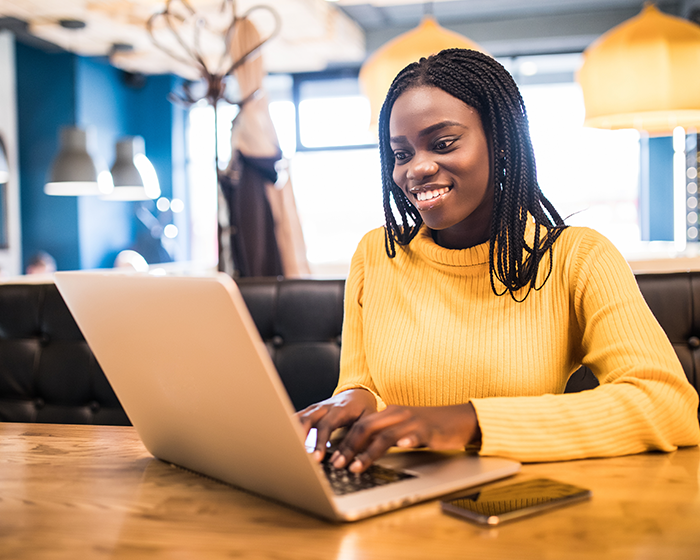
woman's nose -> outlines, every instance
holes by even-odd
[[[427,154],[416,153],[411,159],[407,173],[407,179],[414,181],[420,181],[427,177],[434,175],[437,171],[438,167],[434,160]]]

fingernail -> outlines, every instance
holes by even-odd
[[[356,473],[361,472],[363,466],[361,462],[359,460],[355,459],[348,469],[349,470]]]
[[[399,447],[412,447],[413,443],[412,438],[408,437],[404,437],[397,441],[396,445]]]
[[[329,460],[329,462],[333,464],[335,461],[340,455],[339,451],[335,450],[337,451],[334,451]]]
[[[339,469],[343,468],[346,464],[346,460],[344,456],[340,455],[339,456],[339,457],[332,462],[333,466],[337,469]]]
[[[322,461],[325,454],[322,450],[315,450],[313,453],[314,460],[315,460],[318,462]]]

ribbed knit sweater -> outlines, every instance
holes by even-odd
[[[552,271],[544,286],[519,303],[508,295],[495,296],[490,284],[487,243],[464,250],[444,249],[435,243],[425,225],[408,246],[397,246],[397,255],[391,260],[385,252],[383,227],[369,232],[362,240],[354,256],[346,287],[340,378],[336,393],[361,386],[375,393],[380,410],[387,404],[434,406],[473,402],[482,434],[481,455],[499,455],[526,462],[623,455],[650,450],[669,451],[700,442],[697,413],[698,395],[688,381],[667,337],[643,299],[628,264],[610,242],[595,231],[585,228],[568,227],[554,244]],[[563,394],[568,378],[582,363],[590,367],[602,385],[595,389],[574,394]],[[542,259],[536,285],[541,287],[549,269],[549,257]]]

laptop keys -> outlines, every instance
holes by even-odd
[[[327,459],[322,462],[323,469],[326,476],[335,495],[343,495],[392,483],[411,478],[415,478],[415,475],[402,471],[391,469],[375,464],[371,465],[367,470],[362,473],[354,473],[345,468],[337,469],[330,464]]]

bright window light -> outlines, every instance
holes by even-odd
[[[632,130],[603,130],[583,127],[585,112],[580,87],[575,83],[528,85],[520,87],[527,108],[532,140],[536,157],[539,184],[542,190],[568,224],[590,227],[599,231],[611,240],[622,252],[634,250],[641,240],[638,211],[640,155],[639,132]]]
[[[284,158],[291,158],[294,154],[296,150],[296,122],[295,107],[293,101],[274,101],[269,103],[269,111],[278,139]]]
[[[299,105],[300,134],[302,145],[309,147],[324,147],[372,144],[376,142],[369,128],[371,113],[369,102],[364,96],[358,96],[311,98],[301,101]]]
[[[384,221],[378,149],[353,149],[297,153],[291,163],[291,174],[297,206],[302,225],[310,268],[314,275],[343,277],[347,274],[351,258],[361,238],[367,231],[383,225]]]

